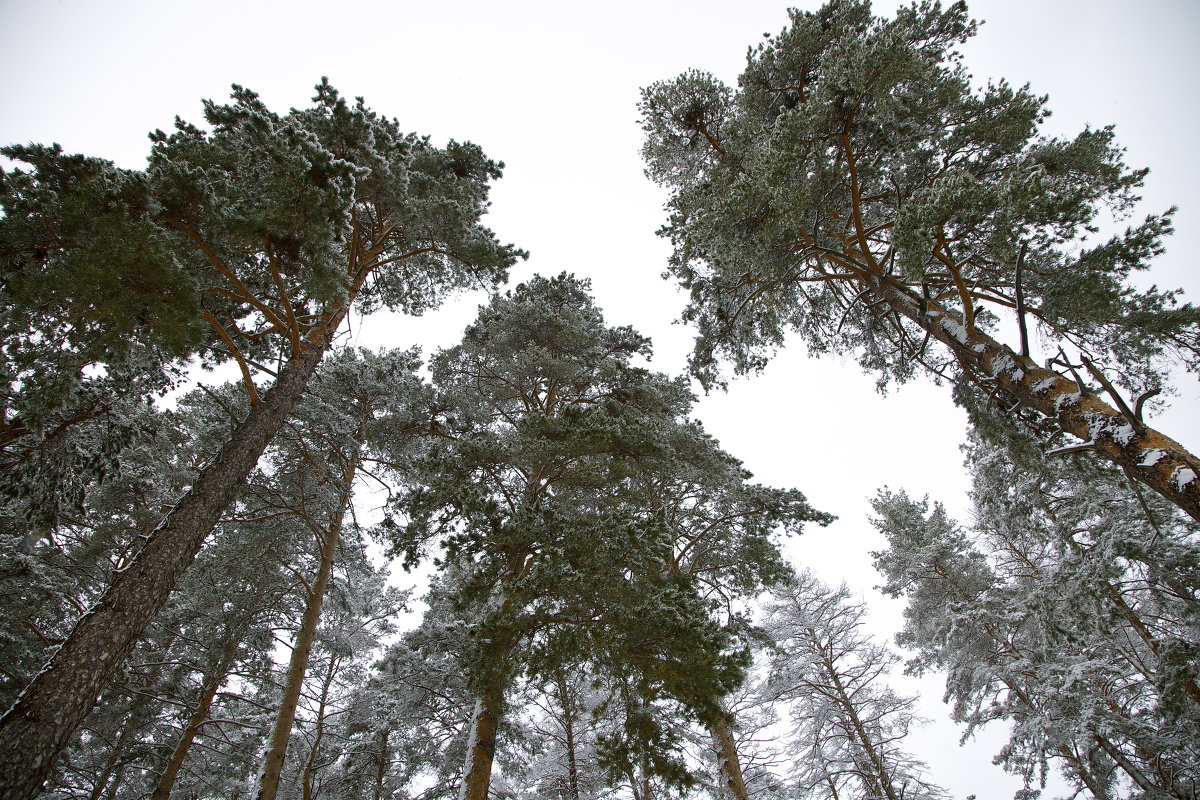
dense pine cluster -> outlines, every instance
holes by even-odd
[[[936,501],[880,490],[873,521],[888,543],[874,558],[887,593],[904,600],[907,670],[945,674],[947,700],[966,735],[992,721],[1011,728],[997,763],[1021,777],[1031,799],[1053,769],[1079,794],[1103,800],[1195,799],[1200,777],[1200,460],[1142,419],[1176,364],[1200,365],[1200,312],[1171,291],[1130,289],[1126,279],[1161,251],[1172,213],[1151,216],[1094,245],[1102,210],[1128,214],[1145,171],[1129,170],[1109,128],[1058,141],[1038,136],[1045,100],[1003,83],[974,90],[953,49],[975,31],[963,4],[918,3],[882,20],[863,1],[834,0],[752,50],[737,89],[696,70],[645,89],[642,106],[647,174],[669,190],[670,274],[691,293],[685,319],[699,329],[689,377],[649,370],[650,342],[634,329],[607,325],[586,281],[565,272],[496,291],[522,253],[480,224],[501,167],[468,142],[437,146],[320,83],[311,108],[277,114],[240,86],[229,104],[205,103],[205,124],[155,132],[147,168],[137,172],[40,144],[3,148],[20,166],[0,176],[0,649],[0,794],[7,798],[430,800],[657,798],[940,800],[949,796],[904,740],[918,720],[914,701],[887,684],[902,657],[866,631],[865,606],[785,559],[783,538],[832,521],[795,489],[761,486],[695,419],[690,378],[719,385],[723,366],[755,372],[792,331],[815,353],[851,353],[885,385],[927,371],[950,385],[969,418],[972,519],[955,522]],[[465,286],[494,290],[456,346],[360,351],[339,341],[347,315],[385,308],[419,314]],[[222,387],[189,383],[197,364],[240,376]],[[396,588],[401,566],[420,578],[415,592]]]

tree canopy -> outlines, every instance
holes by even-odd
[[[740,372],[759,370],[789,330],[799,332],[811,353],[850,353],[885,386],[923,369],[936,376],[976,381],[1005,405],[1071,434],[1200,520],[1200,462],[1180,445],[1144,425],[1142,402],[1163,388],[1167,364],[1200,365],[1200,311],[1171,291],[1132,289],[1126,278],[1148,267],[1171,228],[1171,209],[1135,222],[1123,232],[1093,243],[1105,210],[1127,216],[1146,171],[1126,167],[1112,128],[1086,129],[1070,140],[1041,137],[1037,128],[1048,113],[1045,99],[1001,81],[976,90],[954,48],[976,31],[964,4],[921,3],[899,9],[894,19],[875,17],[868,2],[846,0],[791,14],[792,25],[752,50],[736,90],[695,69],[643,90],[646,173],[671,191],[665,234],[676,246],[668,268],[692,297],[683,317],[699,329],[691,369],[706,384],[718,383],[721,358]],[[1031,320],[1046,341],[1044,367],[1035,362],[1027,327]],[[999,341],[1001,319],[1015,320],[1019,329],[1011,347]]]
[[[957,523],[938,502],[883,488],[873,502],[884,593],[906,604],[899,642],[911,673],[942,672],[951,715],[968,738],[991,722],[1010,727],[995,762],[1020,779],[1019,800],[1039,797],[1055,767],[1073,792],[1104,800],[1194,799],[1200,739],[1199,462],[1143,416],[1162,407],[1172,372],[1200,363],[1200,311],[1175,291],[1133,288],[1172,234],[1173,209],[1135,216],[1146,171],[1130,167],[1111,127],[1056,139],[1043,133],[1047,99],[1002,81],[978,85],[956,50],[977,31],[963,3],[915,2],[884,19],[864,0],[831,0],[751,49],[736,87],[696,69],[644,89],[641,108],[647,175],[668,190],[669,274],[690,293],[683,319],[698,331],[687,377],[655,371],[648,337],[606,320],[585,277],[535,275],[500,293],[521,252],[481,224],[502,165],[471,143],[417,136],[321,81],[309,106],[278,113],[237,84],[228,102],[204,101],[202,121],[151,132],[147,164],[137,170],[41,143],[4,147],[0,184],[0,695],[0,796],[113,800],[247,797],[340,800],[690,800],[943,799],[948,780],[907,751],[918,701],[887,686],[901,659],[867,632],[877,621],[847,587],[828,588],[789,556],[787,537],[832,521],[797,490],[762,486],[701,424],[692,385],[722,387],[725,371],[756,372],[796,333],[811,354],[853,355],[883,390],[924,373],[949,384],[967,417],[971,512]],[[352,314],[423,313],[468,286],[488,293],[457,344],[389,340],[378,352],[344,347]],[[804,442],[786,455],[836,469],[842,462]],[[220,368],[225,385],[197,384],[198,368]],[[842,385],[819,386],[828,404],[849,400]],[[613,257],[617,238],[592,236]]]
[[[104,161],[63,154],[58,147],[14,146],[2,152],[33,167],[2,175],[0,246],[6,278],[0,300],[5,359],[4,447],[18,453],[17,464],[45,450],[73,421],[100,416],[106,405],[88,394],[119,392],[131,383],[84,380],[89,373],[147,375],[184,356],[237,361],[250,407],[216,455],[201,469],[188,492],[172,504],[131,564],[113,577],[114,581],[0,723],[0,739],[13,755],[0,773],[0,787],[30,797],[144,628],[151,622],[262,454],[286,421],[353,305],[421,312],[457,286],[498,283],[522,252],[499,242],[480,224],[490,183],[501,170],[474,145],[452,141],[440,149],[358,103],[350,105],[323,79],[310,109],[276,115],[252,92],[235,85],[231,104],[204,103],[209,131],[178,119],[173,134],[155,131],[147,169],[123,171]],[[45,353],[58,378],[46,385],[29,353]],[[260,397],[255,372],[275,376],[270,392]],[[20,487],[26,470],[6,470],[5,484]],[[68,420],[56,425],[41,409],[64,409]],[[77,412],[81,394],[95,411]]]

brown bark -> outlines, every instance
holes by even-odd
[[[748,800],[748,791],[742,773],[734,736],[727,720],[723,716],[710,726],[710,731],[716,752],[720,784],[720,797],[728,796],[738,800]]]
[[[579,772],[574,731],[576,719],[576,710],[567,680],[564,672],[560,668],[555,675],[555,686],[558,694],[559,704],[562,709],[563,715],[564,742],[566,750],[568,765],[568,800],[580,800]]]
[[[110,798],[114,797],[119,788],[127,762],[125,749],[129,741],[140,731],[150,717],[151,696],[145,692],[139,692],[134,695],[129,712],[123,724],[121,732],[111,750],[109,759],[104,769],[99,776],[93,790],[89,796],[89,800],[99,800],[102,796]],[[148,686],[161,674],[164,664],[159,664],[152,668],[141,683]],[[170,650],[177,637],[177,633],[171,633],[162,648],[164,653]],[[111,777],[113,781],[105,794],[105,787]]]
[[[283,694],[272,732],[255,800],[273,800],[277,793],[288,744],[304,682],[316,630],[319,624],[324,598],[327,591],[345,515],[351,496],[351,489],[357,466],[357,453],[349,457],[343,477],[341,504],[339,512],[325,533],[321,547],[318,574],[308,594],[305,610],[292,650]]]
[[[190,564],[266,448],[281,429],[327,349],[329,338],[345,314],[344,309],[328,316],[317,341],[293,356],[281,371],[274,386],[250,412],[212,462],[200,472],[190,491],[167,513],[132,563],[115,577],[105,593],[78,624],[48,664],[18,698],[17,702],[0,720],[0,796],[14,800],[33,800],[58,758],[143,633],[167,601],[180,576]]]
[[[500,711],[500,702],[494,691],[486,691],[477,696],[470,730],[463,782],[460,791],[460,800],[487,800],[490,783],[490,777],[496,749],[496,740]]]
[[[380,736],[381,740],[375,779],[375,786],[373,800],[383,800],[383,792],[388,763],[390,730],[385,729]]]
[[[126,755],[125,748],[133,733],[138,726],[139,716],[136,707],[126,720],[116,742],[110,750],[108,761],[98,777],[87,800],[99,800],[105,795],[105,791],[109,786],[109,780],[113,779],[113,784],[119,784],[121,772],[125,766],[125,762],[122,757]]]
[[[912,321],[950,349],[973,379],[993,382],[1028,407],[1057,422],[1062,429],[1086,443],[1094,451],[1200,521],[1200,460],[1177,442],[1123,413],[1065,376],[1040,366],[971,326],[967,327],[959,317],[931,300],[914,298],[908,290],[872,272],[865,282],[876,295],[885,299],[894,311]]]
[[[303,795],[303,800],[314,800],[314,780],[317,758],[323,738],[326,714],[328,703],[329,694],[337,669],[338,659],[330,657],[327,670],[322,686],[313,739],[302,773],[301,782]]]
[[[1093,774],[1091,768],[1081,756],[1065,745],[1058,745],[1053,748],[1052,752],[1074,766],[1077,774],[1097,800],[1108,797],[1108,793],[1102,790],[1103,781]],[[1121,754],[1118,748],[1106,737],[1093,731],[1092,738],[1103,750],[1111,756],[1115,753],[1114,760],[1138,785],[1144,788],[1145,776]],[[1016,697],[1035,715],[1040,715],[1041,711],[1018,682],[1014,681],[1006,674],[1000,674],[999,678],[1010,691]],[[955,582],[953,573],[935,561],[936,572],[950,585],[961,600],[970,602],[974,599]],[[984,629],[993,642],[1002,649],[1012,650],[1012,646],[989,624],[985,624]]]
[[[208,713],[219,689],[228,674],[228,663],[223,663],[209,675],[205,677],[201,694],[166,767],[161,775],[150,800],[168,800],[181,767],[198,732],[208,719]],[[231,662],[233,653],[226,651]]]
[[[821,691],[841,708],[848,725],[846,732],[848,739],[857,745],[859,750],[866,758],[866,763],[858,764],[858,775],[863,784],[866,796],[877,797],[882,796],[890,800],[900,800],[887,764],[879,750],[879,743],[866,728],[861,719],[851,692],[845,684],[831,652],[832,645],[820,637],[815,629],[810,627],[806,632],[815,649],[821,654],[820,665],[824,678],[832,686],[832,692]]]

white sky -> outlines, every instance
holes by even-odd
[[[9,76],[0,110],[0,144],[57,141],[65,148],[140,168],[148,151],[147,131],[170,127],[175,115],[201,123],[200,98],[225,99],[233,82],[255,89],[274,110],[307,105],[322,74],[348,96],[362,95],[373,109],[440,143],[450,137],[474,141],[507,165],[488,222],[500,238],[532,251],[513,279],[568,270],[589,278],[611,324],[631,324],[655,340],[657,370],[682,372],[691,334],[672,322],[683,305],[683,296],[660,277],[670,248],[653,233],[663,222],[663,194],[642,175],[636,105],[640,87],[696,66],[735,83],[748,47],[786,24],[785,4],[774,0],[578,3],[525,0],[513,2],[313,2],[90,2],[86,0],[0,0],[0,69]],[[916,382],[881,399],[853,363],[806,360],[798,344],[777,358],[763,376],[736,380],[729,393],[702,398],[696,413],[729,451],[743,459],[761,482],[803,489],[816,507],[840,515],[836,525],[808,533],[791,548],[796,561],[868,595],[881,636],[899,626],[899,608],[878,601],[867,553],[883,544],[867,523],[867,500],[881,485],[942,499],[961,511],[966,487],[959,450],[964,422],[945,388]],[[988,22],[965,50],[968,66],[980,80],[1004,78],[1050,95],[1050,132],[1071,135],[1085,124],[1114,124],[1131,166],[1150,166],[1144,212],[1180,205],[1176,234],[1148,282],[1185,287],[1193,300],[1200,299],[1200,275],[1193,255],[1200,251],[1200,168],[1195,157],[1198,6],[1187,0],[1149,0],[1136,4],[1107,0],[988,0],[971,3],[973,15]],[[1017,783],[989,763],[1004,736],[958,751],[956,730],[946,722],[909,740],[941,783],[959,797],[975,792],[981,800],[1010,797]],[[417,323],[381,316],[356,325],[359,345],[448,347],[474,315],[479,297],[456,302]],[[1196,452],[1200,447],[1200,385],[1185,377],[1173,409],[1152,423]],[[927,716],[944,718],[939,680],[925,680]],[[890,13],[894,5],[876,2],[876,13]]]

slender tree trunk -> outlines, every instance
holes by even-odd
[[[1091,737],[1137,785],[1146,790],[1154,789],[1153,785],[1138,768],[1129,761],[1111,741],[1101,734],[1092,732]],[[1098,782],[1085,760],[1065,745],[1056,745],[1052,751],[1066,761],[1075,765],[1076,771],[1089,790],[1097,798],[1108,797],[1107,793],[1099,791]],[[1020,684],[1002,672],[999,677],[1012,693],[1035,715],[1043,714]],[[955,592],[961,600],[969,603],[973,599],[955,582],[953,574],[941,564],[935,561],[934,566],[937,573]],[[984,629],[992,640],[1001,648],[1012,647],[1002,636],[989,625],[985,624]],[[1080,734],[1086,736],[1088,732],[1080,730]],[[1115,713],[1120,713],[1118,709],[1114,709]]]
[[[580,800],[579,772],[574,731],[576,718],[575,708],[568,684],[564,673],[560,668],[555,674],[555,684],[559,697],[559,703],[563,711],[563,720],[564,736],[568,765],[568,800]]]
[[[1164,787],[1159,786],[1147,776],[1121,752],[1119,748],[1105,737],[1098,734],[1093,736],[1097,743],[1131,778],[1147,795],[1152,797],[1162,792],[1180,800],[1194,800],[1194,798],[1180,792],[1177,787],[1172,785]]]
[[[342,480],[342,494],[339,512],[326,531],[322,541],[318,574],[308,595],[305,609],[292,651],[283,694],[272,732],[255,800],[273,800],[277,793],[286,754],[286,749],[294,722],[315,635],[320,619],[324,598],[327,591],[346,512],[351,496],[351,490],[356,470],[358,453],[350,454]]]
[[[895,312],[911,320],[949,348],[968,373],[977,380],[992,381],[1022,403],[1058,423],[1061,428],[1088,444],[1090,448],[1200,521],[1200,460],[1177,442],[1125,414],[1061,374],[1042,367],[971,326],[967,327],[959,316],[931,301],[913,297],[909,291],[890,282],[886,277],[872,274],[865,282],[876,295],[884,298]]]
[[[712,737],[717,760],[721,796],[731,797],[735,800],[748,800],[748,791],[742,773],[735,740],[727,718],[722,716],[709,726]]]
[[[125,747],[137,726],[139,721],[138,709],[136,705],[127,718],[115,743],[110,751],[108,761],[98,777],[92,791],[88,796],[88,800],[99,800],[104,796],[106,788],[110,779],[117,776],[114,782],[119,784],[119,777],[120,771],[124,766],[122,759]]]
[[[863,781],[866,796],[882,796],[890,800],[900,800],[887,763],[879,751],[879,743],[866,728],[861,719],[851,693],[847,688],[830,652],[826,648],[826,644],[818,635],[815,629],[810,627],[806,631],[813,645],[820,654],[820,664],[826,681],[831,684],[836,696],[832,698],[845,716],[848,740],[857,743],[867,763],[859,765],[859,777]]]
[[[122,784],[125,775],[125,771],[128,765],[122,762],[116,771],[112,781],[105,796],[105,800],[115,800]]]
[[[1065,746],[1061,746],[1056,751],[1059,756],[1069,763],[1074,765],[1079,778],[1087,789],[1096,800],[1110,800],[1111,795],[1101,778],[1094,774],[1086,759],[1077,752]]]
[[[148,692],[135,692],[129,711],[117,740],[112,748],[108,762],[101,774],[88,800],[99,800],[102,796],[113,797],[119,787],[127,761],[122,760],[127,743],[148,720],[151,698]],[[163,670],[163,664],[154,667],[143,680],[142,684],[147,686],[157,680]],[[178,633],[171,633],[161,651],[168,652],[177,638]],[[105,784],[115,775],[113,786],[105,795]]]
[[[338,660],[331,657],[321,691],[312,745],[305,763],[301,779],[303,795],[303,800],[314,800],[314,792],[313,781],[316,769],[316,761],[323,738],[327,706],[329,694],[336,672]]]
[[[150,800],[168,800],[179,772],[200,729],[207,721],[209,711],[218,691],[228,674],[239,642],[235,641],[225,649],[221,663],[204,679],[201,694],[166,767],[163,771]]]
[[[373,800],[383,800],[383,792],[388,763],[390,730],[383,730],[381,734],[380,748],[377,767],[374,793]]]
[[[164,517],[134,561],[115,578],[98,602],[81,618],[72,633],[0,721],[0,796],[12,800],[33,800],[60,755],[145,630],[166,603],[179,577],[188,567],[272,439],[279,433],[324,355],[330,337],[345,314],[345,309],[330,316],[319,340],[295,354],[280,372],[275,384],[237,428],[215,459],[200,472],[190,491]]]
[[[490,777],[495,754],[497,732],[500,715],[500,701],[497,690],[488,690],[477,696],[470,728],[463,781],[460,792],[460,800],[487,800],[490,783]]]
[[[476,698],[469,733],[462,783],[460,787],[460,800],[487,800],[496,746],[497,732],[503,705],[504,693],[509,677],[503,666],[514,646],[517,634],[507,631],[492,638],[486,652],[483,679],[472,689]],[[507,585],[521,576],[528,565],[530,554],[526,549],[509,554],[495,593],[489,600],[485,608],[502,616],[511,611],[513,602],[506,590]],[[525,503],[532,506],[527,486]]]

